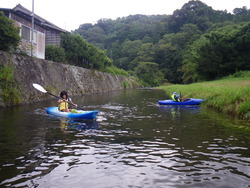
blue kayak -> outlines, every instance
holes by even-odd
[[[98,111],[97,110],[91,111],[89,111],[77,110],[78,113],[64,112],[58,110],[58,107],[50,107],[46,109],[46,111],[48,114],[60,117],[63,117],[73,119],[93,119],[98,115]]]
[[[189,99],[185,99],[185,101],[181,102],[176,102],[172,100],[160,100],[158,101],[159,105],[199,105],[202,101],[203,103],[204,99],[200,99],[190,98]]]

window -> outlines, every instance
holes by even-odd
[[[21,33],[22,38],[26,40],[30,41],[30,37],[31,39],[30,34],[31,33],[29,28],[24,26],[22,26]]]
[[[25,26],[22,26],[21,33],[22,38],[30,42],[31,42],[32,39],[31,36],[32,38],[31,33],[32,33],[31,29]],[[33,31],[33,42],[36,43],[37,43],[37,32],[35,31]]]

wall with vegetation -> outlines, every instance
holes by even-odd
[[[20,104],[34,102],[49,99],[49,96],[40,92],[33,88],[32,83],[37,83],[43,86],[47,90],[52,93],[58,95],[61,90],[67,90],[70,95],[79,95],[123,89],[124,88],[132,88],[137,87],[136,81],[131,78],[122,76],[114,75],[97,71],[55,62],[13,54],[0,51],[0,106]]]

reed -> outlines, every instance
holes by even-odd
[[[159,87],[166,91],[169,96],[175,91],[181,93],[183,98],[201,98],[206,100],[202,105],[215,108],[222,112],[234,115],[242,119],[250,120],[250,71],[243,71],[235,73],[235,74],[216,81],[203,82],[186,85],[177,85],[163,86]]]

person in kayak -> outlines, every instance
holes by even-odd
[[[77,107],[77,104],[73,103],[73,102],[68,96],[67,92],[65,91],[61,91],[60,96],[62,99],[59,99],[58,102],[58,108],[60,111],[67,112],[71,112],[72,110],[73,109],[69,109],[69,105],[68,105],[69,103]]]
[[[176,102],[181,102],[182,101],[180,97],[180,95],[175,92],[173,92],[173,94],[171,96],[172,100]]]

